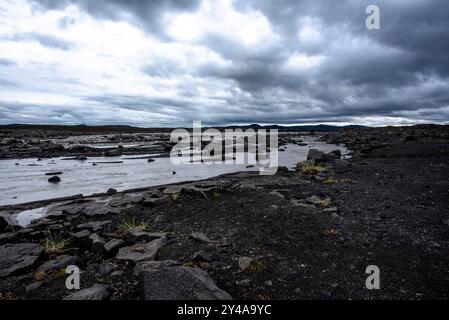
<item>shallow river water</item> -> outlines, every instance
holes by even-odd
[[[110,157],[106,158],[100,157],[93,157],[85,161],[65,160],[61,158],[45,159],[39,162],[35,159],[5,160],[0,160],[0,206],[74,195],[78,194],[89,195],[95,193],[104,192],[109,188],[120,190],[172,183],[205,179],[227,173],[252,170],[258,170],[257,166],[253,168],[246,168],[246,165],[206,164],[187,164],[174,166],[168,158],[155,158],[153,162],[148,163],[147,159],[124,159],[130,157]],[[314,148],[327,152],[337,149],[341,149],[343,156],[349,152],[344,146],[331,145],[321,142],[308,140],[308,146],[286,145],[286,152],[279,152],[279,165],[294,168],[299,161],[305,160],[309,149]],[[64,173],[60,175],[62,181],[56,184],[49,183],[46,173],[59,171]],[[95,167],[92,162],[103,162],[119,161],[123,163],[98,163]]]

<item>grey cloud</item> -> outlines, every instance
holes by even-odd
[[[279,39],[275,44],[260,48],[248,48],[238,45],[233,39],[208,34],[197,43],[215,52],[233,64],[226,66],[207,64],[192,70],[186,70],[168,61],[157,61],[141,71],[150,77],[179,78],[187,73],[202,80],[213,88],[213,81],[226,84],[233,90],[227,97],[210,96],[208,100],[200,102],[196,100],[197,94],[194,83],[184,83],[172,98],[152,98],[137,96],[110,96],[102,95],[83,97],[84,101],[122,110],[151,112],[161,124],[183,124],[195,119],[201,119],[210,124],[239,123],[254,123],[345,122],[369,116],[406,118],[417,122],[422,120],[440,122],[449,121],[449,14],[449,6],[446,0],[392,1],[345,0],[339,1],[288,0],[270,1],[248,0],[234,2],[235,8],[241,12],[257,10],[267,18]],[[159,19],[166,12],[193,12],[198,9],[199,1],[141,1],[33,0],[36,10],[58,9],[74,2],[96,19],[128,20],[146,32],[167,42],[174,42]],[[325,58],[319,65],[308,70],[286,70],[285,65],[289,57],[296,52],[308,56],[321,56]],[[381,30],[375,31],[365,29],[365,6],[373,3],[379,5],[381,12]],[[23,38],[33,39],[48,47],[71,50],[72,44],[39,34],[28,34]],[[307,21],[317,28],[321,39],[311,43],[301,42],[298,37],[299,28]],[[98,121],[89,118],[80,110],[64,111],[80,121]],[[0,61],[0,68],[8,66],[15,61]],[[102,121],[115,121],[111,114]],[[25,108],[17,107],[17,114]],[[10,114],[15,109],[9,106]]]

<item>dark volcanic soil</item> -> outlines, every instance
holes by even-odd
[[[244,172],[203,182],[215,186],[211,191],[203,193],[188,188],[180,192],[172,193],[163,204],[148,207],[140,201],[130,201],[119,206],[120,213],[89,218],[82,214],[69,223],[61,216],[54,218],[52,224],[66,223],[57,235],[72,240],[66,253],[81,257],[82,289],[97,283],[109,284],[113,299],[144,299],[141,279],[133,275],[134,263],[119,261],[101,252],[93,252],[88,244],[78,244],[69,235],[78,224],[88,221],[113,220],[98,233],[106,240],[124,236],[118,231],[124,219],[135,216],[135,221],[145,222],[149,232],[169,232],[168,244],[160,249],[156,260],[175,259],[185,266],[195,266],[207,271],[219,287],[236,299],[448,299],[449,292],[449,128],[442,126],[418,126],[405,128],[356,129],[327,135],[323,138],[331,142],[346,143],[355,155],[348,161],[327,161],[325,172],[315,175],[303,174],[300,170],[288,172],[283,171],[274,176],[258,176]],[[64,287],[65,275],[36,275],[37,266],[57,255],[43,255],[33,267],[17,275],[0,278],[0,296],[21,299],[60,299],[69,293]],[[46,236],[9,230],[10,237],[2,237],[0,243],[15,242],[42,242]],[[365,285],[367,265],[376,265],[380,268],[381,290],[367,290]],[[100,264],[110,263],[113,268],[124,272],[114,276],[100,273]],[[43,283],[39,288],[26,293],[25,286],[36,282],[36,276],[42,276]],[[209,261],[192,260],[192,254],[203,249]],[[198,241],[191,238],[192,232],[201,232],[209,238],[209,242]],[[250,262],[246,268],[238,267],[242,257],[248,257]],[[33,227],[32,232],[50,227],[45,225]],[[166,188],[160,187],[145,192],[161,192]],[[117,194],[125,200],[127,195]]]

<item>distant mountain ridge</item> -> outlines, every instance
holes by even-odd
[[[60,131],[99,132],[97,133],[118,132],[128,133],[149,132],[169,132],[176,127],[170,128],[169,127],[161,128],[157,127],[153,128],[149,128],[135,127],[127,125],[114,125],[92,126],[82,124],[80,125],[46,125],[24,124],[10,124],[6,125],[0,125],[0,129],[7,130],[37,130]],[[276,129],[280,132],[307,131],[323,132],[336,131],[351,128],[362,128],[366,126],[357,125],[337,126],[320,124],[318,125],[300,125],[292,126],[272,125],[268,125],[250,124],[252,125],[230,126],[203,126],[203,129],[208,128],[216,128],[220,130],[229,129],[235,129],[239,128],[245,130],[250,128],[255,130],[260,129],[264,129],[268,130],[272,129]]]

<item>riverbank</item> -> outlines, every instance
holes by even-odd
[[[305,168],[301,163],[296,171],[281,169],[275,176],[260,176],[255,173],[237,173],[198,182],[156,187],[131,193],[116,193],[55,203],[45,218],[25,228],[13,227],[0,222],[0,293],[2,298],[27,299],[97,298],[102,299],[206,298],[263,299],[447,299],[449,295],[448,253],[449,245],[449,170],[449,134],[446,126],[418,126],[403,128],[355,129],[326,135],[324,139],[331,143],[346,143],[354,153],[352,159],[340,160],[335,154],[325,155],[316,153],[313,157],[317,163]],[[75,264],[81,269],[81,290],[74,294],[65,288],[65,266]],[[381,290],[366,290],[367,265],[376,265],[380,268]]]

